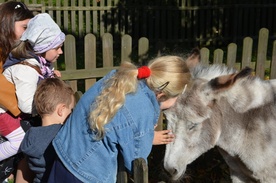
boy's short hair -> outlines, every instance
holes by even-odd
[[[70,86],[60,79],[58,78],[49,78],[42,80],[38,85],[38,86],[34,96],[34,104],[39,115],[42,116],[46,114],[52,114],[55,110],[56,106],[59,104],[65,104],[68,108],[71,103],[72,103],[72,99],[74,95],[74,92]]]

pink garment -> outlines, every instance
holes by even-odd
[[[1,113],[0,116],[0,135],[5,136],[9,134],[16,129],[20,127],[20,122],[21,118],[19,117],[16,118],[14,117],[8,113]]]
[[[14,118],[11,114],[7,113],[0,113],[0,135],[3,137],[5,137],[6,141],[2,142],[0,145],[0,161],[4,160],[18,153],[19,151],[20,146],[25,134],[25,132],[22,128],[20,124],[21,117]]]

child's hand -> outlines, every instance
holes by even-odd
[[[57,70],[55,70],[53,71],[56,77],[61,77],[61,72]]]
[[[154,131],[154,134],[153,145],[159,145],[168,144],[173,141],[175,137],[171,132],[171,130],[164,130],[160,131]]]

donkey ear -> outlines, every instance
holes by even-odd
[[[190,70],[194,68],[195,66],[199,64],[200,60],[200,50],[198,48],[194,48],[190,53],[187,59],[186,58],[186,63],[188,67]]]
[[[240,72],[228,75],[221,76],[213,79],[209,81],[209,84],[213,90],[224,90],[229,88],[234,85],[234,84],[238,79],[246,77],[252,74],[252,69],[248,67],[245,68],[240,71]]]

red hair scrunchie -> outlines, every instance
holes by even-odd
[[[137,78],[140,79],[146,78],[150,76],[151,72],[149,68],[147,66],[143,66],[139,68],[138,69],[138,73]]]

